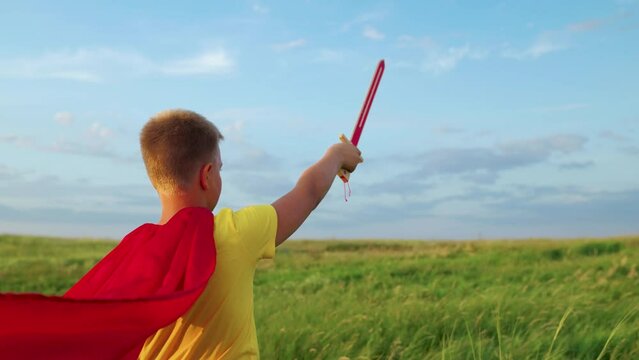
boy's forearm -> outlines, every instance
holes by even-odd
[[[302,187],[308,191],[308,194],[314,202],[314,207],[317,207],[330,188],[338,172],[342,166],[342,161],[339,156],[339,155],[334,152],[328,151],[320,160],[303,172],[298,181],[297,186]]]

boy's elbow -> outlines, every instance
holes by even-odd
[[[303,194],[304,202],[313,210],[318,206],[322,199],[324,194],[321,188],[317,182],[312,178],[306,178],[300,179],[296,186],[301,194]]]
[[[311,212],[315,210],[318,207],[322,200],[322,198],[318,198],[317,200],[316,198],[312,204],[311,208]]]
[[[304,192],[307,204],[309,204],[310,210],[312,211],[316,209],[319,205],[323,197],[321,191],[322,190],[315,186],[307,186]]]
[[[318,182],[316,182],[311,188],[311,194],[309,195],[310,201],[312,205],[312,210],[316,209],[324,198],[328,191],[327,187]]]

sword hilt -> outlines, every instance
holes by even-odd
[[[348,183],[349,181],[350,175],[351,173],[343,169],[340,169],[337,175],[344,183]],[[352,144],[348,138],[343,134],[340,134],[339,139],[342,143],[347,143]]]

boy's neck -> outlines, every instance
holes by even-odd
[[[162,214],[158,224],[161,225],[165,224],[179,211],[184,208],[191,207],[202,207],[209,208],[206,199],[188,194],[188,192],[176,195],[164,195],[160,194],[160,200],[162,204]]]

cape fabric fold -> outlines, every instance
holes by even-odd
[[[36,294],[0,294],[0,359],[136,359],[145,340],[159,329],[172,323],[189,309],[204,289],[215,269],[216,255],[213,233],[213,215],[208,209],[193,207],[180,210],[164,225],[145,224],[132,231],[121,242],[62,297]]]

